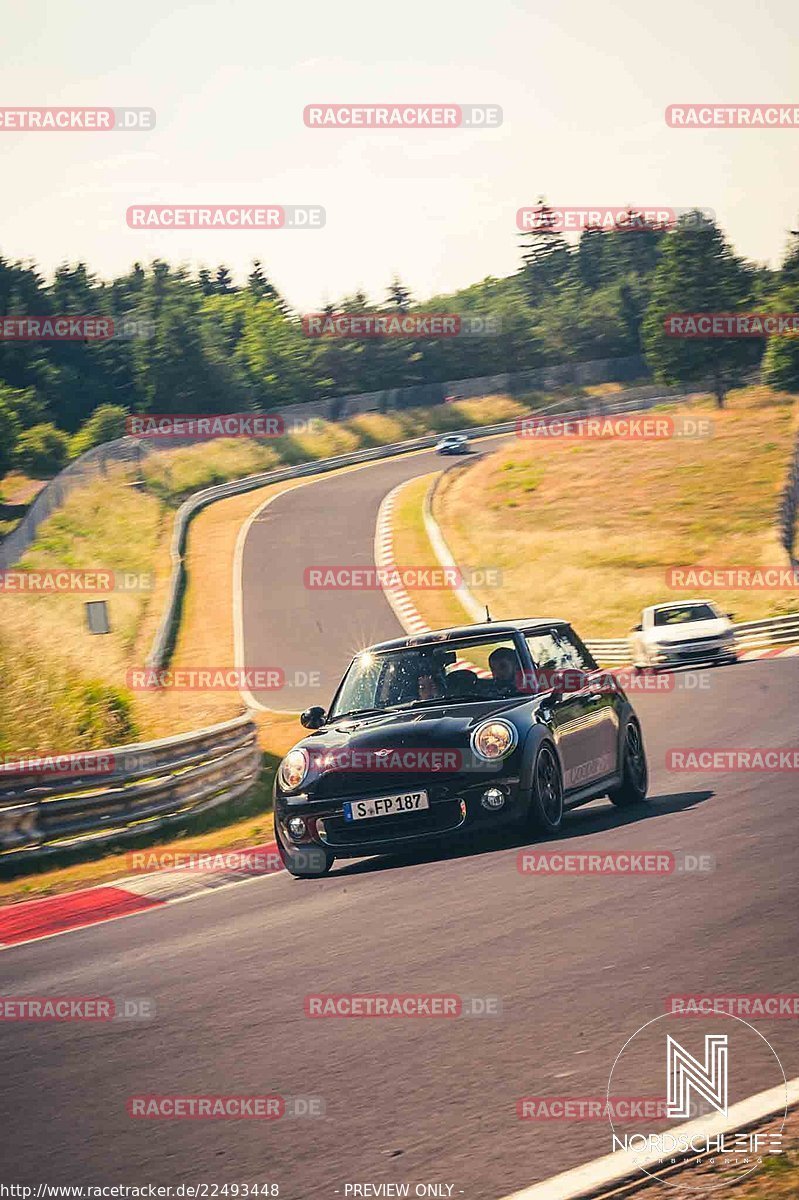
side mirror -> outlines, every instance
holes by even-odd
[[[326,713],[324,708],[320,706],[313,706],[301,713],[300,720],[303,727],[312,730],[320,729],[325,723],[326,717]]]
[[[643,627],[641,623],[633,627],[633,632],[643,632]]]
[[[735,618],[735,614],[731,612],[730,612],[726,614],[729,620],[733,621]]]

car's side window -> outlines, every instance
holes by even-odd
[[[573,668],[583,671],[589,671],[595,669],[596,664],[587,649],[577,637],[564,629],[558,629],[553,631],[555,637],[558,642],[564,659],[563,666],[569,668]]]
[[[556,670],[565,665],[561,660],[561,650],[551,631],[526,635],[526,639],[534,666],[541,670]]]
[[[570,635],[567,630],[558,628],[545,632],[528,634],[526,638],[534,664],[538,669],[561,670],[577,669],[584,671],[594,670],[595,664],[588,651],[576,637]]]

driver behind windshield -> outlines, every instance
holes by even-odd
[[[441,698],[444,694],[444,689],[438,676],[431,673],[428,669],[424,667],[418,678],[417,684],[418,700],[429,700]]]

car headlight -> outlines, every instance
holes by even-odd
[[[489,720],[478,726],[474,731],[471,738],[472,749],[478,757],[490,761],[496,761],[510,753],[517,743],[517,733],[515,727],[507,721],[501,720]]]
[[[307,750],[301,748],[292,750],[283,758],[278,771],[278,778],[283,788],[287,791],[293,791],[301,785],[307,774],[309,766],[309,756]]]

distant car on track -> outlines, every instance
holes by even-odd
[[[490,830],[504,823],[555,834],[566,810],[605,794],[621,808],[646,799],[648,770],[640,723],[625,693],[612,675],[600,672],[588,649],[565,621],[530,619],[452,628],[381,643],[359,653],[350,664],[328,710],[316,705],[302,714],[302,724],[312,732],[288,752],[278,768],[274,790],[276,842],[286,868],[299,878],[326,874],[335,859],[389,853],[450,838],[464,830]]]
[[[438,454],[445,455],[457,455],[470,453],[470,448],[468,436],[461,434],[451,434],[443,437],[436,445],[435,449]]]
[[[712,602],[705,600],[689,600],[678,603],[667,603],[648,607],[643,610],[641,622],[632,633],[631,644],[633,664],[637,669],[660,668],[699,662],[732,663],[737,662],[732,614],[725,614]]]

